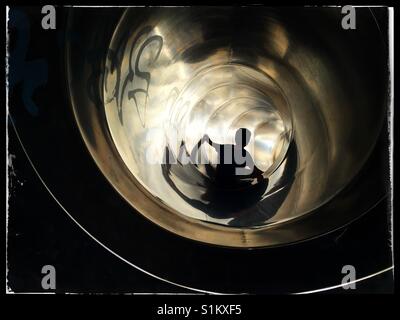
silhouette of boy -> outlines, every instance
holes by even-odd
[[[259,183],[263,178],[262,171],[256,167],[250,153],[243,148],[250,142],[251,132],[245,128],[239,128],[235,134],[235,144],[219,144],[211,140],[207,134],[202,137],[197,145],[197,151],[202,143],[206,142],[215,149],[218,155],[218,161],[215,169],[208,165],[206,168],[208,175],[213,178],[218,185],[223,185],[231,187],[235,184],[249,180],[256,179]]]

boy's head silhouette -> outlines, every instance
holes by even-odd
[[[240,128],[236,131],[235,136],[235,141],[236,145],[244,147],[245,146],[249,143],[251,135],[251,131],[245,128]]]

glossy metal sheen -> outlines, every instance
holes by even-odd
[[[110,38],[104,37],[105,46],[96,93],[102,98],[95,108],[88,108],[88,100],[76,85],[71,85],[75,115],[89,149],[102,171],[118,191],[141,213],[162,227],[189,238],[215,244],[240,247],[252,247],[282,244],[305,239],[336,228],[355,216],[344,217],[334,211],[319,228],[296,225],[304,218],[318,214],[318,209],[340,192],[359,172],[374,146],[385,115],[385,81],[383,45],[377,26],[370,12],[364,10],[357,16],[358,30],[342,30],[340,9],[332,8],[277,9],[265,8],[131,8],[124,12]],[[246,127],[252,135],[246,149],[263,174],[261,179],[253,180],[237,177],[240,187],[228,188],[215,185],[205,164],[162,163],[167,151],[177,158],[181,149],[188,155],[205,134],[218,144],[234,144],[235,131]],[[208,144],[203,149],[211,167],[216,167],[216,154]],[[77,71],[70,68],[70,79],[77,78]],[[72,60],[70,50],[67,57]]]

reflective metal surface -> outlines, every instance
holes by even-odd
[[[141,213],[164,228],[191,239],[227,246],[252,247],[283,244],[302,240],[334,229],[356,217],[358,213],[345,214],[332,211],[316,224],[309,221],[319,214],[318,209],[332,199],[352,181],[367,160],[381,130],[385,112],[386,75],[379,31],[370,12],[364,11],[357,16],[358,30],[342,30],[340,9],[332,8],[277,9],[265,8],[132,8],[126,10],[110,36],[102,39],[104,46],[94,94],[101,98],[95,103],[89,101],[79,82],[84,81],[87,64],[76,68],[71,47],[67,54],[74,110],[81,131],[92,155],[107,178],[124,197]],[[216,183],[217,154],[211,144],[202,144],[206,164],[165,161],[166,154],[175,159],[184,154],[188,156],[205,135],[217,144],[235,145],[235,134],[240,127],[249,130],[250,138],[245,148],[261,173],[255,177],[236,176],[224,184]]]

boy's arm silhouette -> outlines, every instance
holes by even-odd
[[[198,152],[201,146],[204,142],[206,142],[216,150],[218,151],[218,148],[216,148],[220,145],[214,142],[213,142],[207,134],[205,134],[198,142],[193,149],[190,156],[192,160],[196,158],[194,157],[197,157]]]
[[[206,142],[211,146],[218,152],[219,152],[221,144],[219,144],[211,140],[211,138],[207,135],[209,134],[206,134],[202,137],[201,142],[201,143]]]

